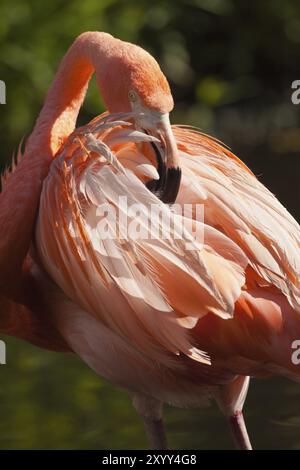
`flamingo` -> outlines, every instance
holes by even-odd
[[[264,378],[276,374],[299,382],[299,368],[291,359],[293,341],[300,338],[299,253],[299,225],[274,196],[259,181],[246,165],[219,142],[193,128],[170,125],[169,115],[173,107],[173,100],[167,80],[153,57],[140,47],[120,40],[106,33],[85,32],[74,41],[60,65],[33,131],[14,171],[5,176],[0,201],[0,253],[1,331],[20,337],[41,347],[64,352],[72,351],[100,376],[127,390],[137,411],[142,417],[152,448],[167,449],[162,412],[164,403],[180,406],[198,405],[204,397],[214,398],[229,423],[238,449],[252,449],[242,412],[250,377]],[[89,80],[94,71],[107,111],[76,130],[76,120],[87,90]],[[152,237],[142,213],[132,213],[123,203],[124,197],[133,205],[142,203],[146,209],[153,205],[172,222],[172,237]],[[112,221],[101,211],[102,207],[118,210],[117,236],[104,238],[99,227],[104,223],[112,230]],[[145,236],[134,238],[128,235],[123,216],[142,225]],[[186,215],[177,210],[186,204],[204,206],[204,221],[193,209]],[[161,218],[156,214],[151,220],[157,229],[163,229]],[[194,237],[195,228],[205,235],[202,243]]]

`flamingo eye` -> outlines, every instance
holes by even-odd
[[[130,90],[128,93],[128,97],[131,102],[136,102],[137,100],[137,94],[134,90]]]

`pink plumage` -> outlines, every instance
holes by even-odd
[[[0,202],[0,259],[2,307],[7,309],[7,316],[0,321],[1,330],[51,349],[73,351],[100,375],[125,388],[133,395],[133,403],[144,419],[152,446],[162,448],[166,445],[161,419],[162,402],[182,406],[198,403],[203,395],[214,397],[225,414],[229,416],[234,436],[240,448],[251,448],[242,413],[250,376],[282,375],[299,381],[299,370],[291,361],[291,344],[300,335],[299,246],[299,226],[273,195],[263,186],[243,163],[221,144],[193,129],[170,125],[169,116],[173,101],[167,81],[153,58],[139,47],[120,41],[105,33],[84,33],[73,44],[61,64],[34,130],[26,146],[24,158],[5,183]],[[75,130],[76,119],[93,70],[110,114],[106,113],[85,126]],[[154,205],[172,226],[169,238],[154,237],[144,218],[146,209]],[[118,211],[117,236],[104,238],[100,228],[105,223],[111,231],[114,224],[99,210],[104,206]],[[189,217],[175,212],[186,204],[204,206],[204,220],[192,210]],[[144,235],[135,239],[128,234],[124,216],[129,223],[142,225]],[[124,197],[133,205],[143,204],[142,214],[134,214],[123,205]],[[165,230],[159,217],[151,214],[151,223],[160,233]],[[203,232],[201,243],[194,238],[194,228]],[[6,219],[13,206],[15,210],[13,220]],[[27,321],[19,322],[20,314]]]

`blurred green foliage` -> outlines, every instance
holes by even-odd
[[[0,398],[0,449],[147,449],[147,442],[141,420],[134,411],[127,393],[112,386],[99,378],[74,356],[42,351],[30,345],[14,339],[8,339],[7,346],[8,355],[7,364],[0,366],[1,383]],[[300,449],[299,385],[283,380],[275,379],[264,381],[253,381],[246,403],[245,413],[251,438],[256,449]],[[171,449],[233,449],[233,445],[226,421],[215,405],[211,406],[204,402],[202,407],[195,409],[181,409],[165,406],[166,426]]]
[[[292,105],[290,97],[292,80],[300,79],[300,10],[298,0],[270,0],[246,2],[231,0],[60,0],[45,2],[33,0],[0,1],[0,79],[5,81],[7,88],[7,104],[0,107],[1,164],[8,162],[22,137],[29,134],[43,102],[44,97],[62,56],[77,35],[86,30],[107,31],[120,38],[140,44],[155,56],[169,79],[176,103],[172,118],[173,122],[193,124],[221,139],[243,158],[299,220],[300,216],[299,180],[300,158],[299,106]],[[16,340],[8,339],[8,365],[1,367],[0,448],[122,448],[144,447],[146,442],[140,421],[132,409],[127,395],[99,379],[75,357],[44,352]],[[256,383],[251,391],[247,406],[250,431],[257,448],[300,448],[299,431],[299,393],[297,385],[281,381]],[[228,448],[232,446],[225,423],[215,408],[206,407],[195,411],[167,409],[167,421],[172,447]],[[103,110],[103,104],[93,80],[78,123],[85,123]]]
[[[100,30],[109,32],[122,39],[140,44],[156,57],[169,79],[176,103],[172,118],[174,122],[193,124],[221,139],[236,151],[273,190],[298,218],[300,197],[297,181],[299,169],[300,135],[297,131],[300,107],[291,104],[291,82],[299,77],[300,47],[300,10],[298,0],[270,0],[247,2],[236,0],[113,0],[53,0],[49,2],[14,0],[2,0],[0,4],[0,78],[7,84],[7,105],[0,106],[1,164],[10,159],[22,136],[29,134],[43,102],[44,97],[62,56],[77,35],[86,30]],[[78,123],[83,123],[103,111],[103,104],[93,80]],[[295,187],[295,194],[290,194],[290,187]]]

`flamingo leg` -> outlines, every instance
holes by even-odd
[[[151,449],[154,450],[167,450],[167,440],[163,420],[161,419],[157,420],[146,418],[148,417],[143,417],[144,425]]]
[[[247,430],[242,411],[237,411],[229,417],[229,423],[230,427],[236,447],[240,450],[252,450],[252,447]]]
[[[161,401],[158,400],[140,393],[136,393],[132,395],[133,405],[143,420],[145,429],[149,442],[151,449],[156,450],[167,450],[167,440],[162,417],[162,409],[163,405]]]
[[[214,396],[221,410],[228,419],[231,431],[237,448],[241,450],[252,450],[252,448],[245,423],[242,411],[247,394],[249,385],[250,377],[246,376],[237,376],[235,379],[227,384],[220,386],[218,390],[216,390]]]

